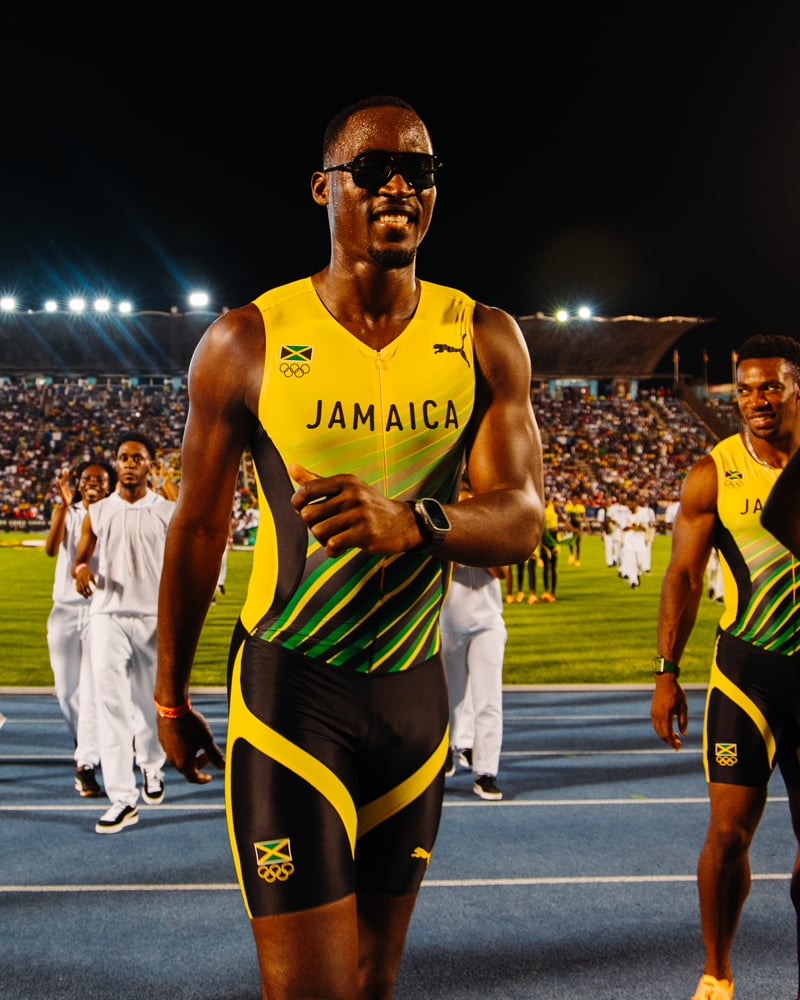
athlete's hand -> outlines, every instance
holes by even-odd
[[[651,703],[651,720],[656,734],[665,742],[678,751],[682,744],[680,736],[674,728],[676,719],[680,733],[685,736],[688,729],[688,708],[685,694],[674,674],[665,673],[657,676]]]
[[[216,743],[208,723],[202,714],[193,709],[191,711],[175,719],[158,717],[158,731],[159,739],[168,759],[183,776],[191,783],[207,783],[212,780],[212,775],[201,770],[209,762],[219,769],[224,769],[225,763],[224,755]]]
[[[291,477],[299,486],[292,498],[292,504],[307,527],[329,556],[336,556],[349,547],[357,547],[373,554],[391,554],[406,551],[421,541],[415,518],[408,504],[390,499],[356,476],[349,474],[322,477],[296,464],[287,466]]]

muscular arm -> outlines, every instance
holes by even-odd
[[[445,506],[452,528],[438,551],[444,558],[470,565],[490,567],[527,561],[541,538],[544,518],[542,452],[540,435],[530,401],[530,359],[520,329],[511,316],[500,310],[477,305],[474,318],[477,400],[467,446],[467,471],[474,495],[471,499]],[[416,521],[408,504],[388,499],[351,474],[317,479],[312,471],[290,465],[290,474],[300,485],[293,502],[303,520],[331,556],[353,545],[377,554],[391,554],[411,549],[422,542]]]
[[[448,556],[473,565],[507,565],[527,560],[541,539],[544,522],[544,494],[541,438],[530,400],[531,367],[528,351],[516,320],[500,310],[478,305],[475,314],[475,348],[477,372],[477,408],[473,434],[467,453],[467,472],[475,496],[454,508],[447,508],[454,528],[445,547]]]
[[[713,545],[716,517],[717,475],[713,459],[707,456],[695,465],[687,477],[681,493],[681,503],[673,525],[671,557],[662,582],[657,633],[659,654],[678,664],[694,625],[704,584],[705,568]],[[673,728],[676,716],[681,733],[685,734],[688,722],[685,695],[673,673],[656,675],[656,685],[651,704],[651,719],[656,733],[677,750],[682,743]]]
[[[187,699],[192,665],[199,638],[216,585],[222,555],[227,542],[240,458],[254,432],[264,352],[264,333],[260,315],[253,305],[229,312],[211,325],[198,345],[189,368],[189,409],[181,452],[181,485],[167,534],[158,605],[158,668],[154,697],[159,704],[169,707],[181,705]],[[196,714],[173,720],[159,719],[159,736],[170,760],[191,781],[209,780],[196,771],[195,752],[203,748],[215,762],[218,754],[202,717]]]

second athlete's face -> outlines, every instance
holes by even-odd
[[[798,400],[800,389],[794,379],[786,362],[782,358],[746,359],[739,363],[736,391],[739,410],[752,436],[768,440],[775,440],[792,434],[800,414]]]
[[[417,191],[399,172],[373,190],[358,187],[349,172],[337,171],[328,173],[317,172],[312,180],[312,191],[317,202],[327,206],[334,249],[356,262],[363,261],[387,270],[413,265],[418,248],[429,228],[436,197],[436,186]],[[360,153],[372,151],[432,153],[430,140],[422,122],[412,113],[400,108],[385,107],[361,110],[351,117],[342,136],[330,154],[328,166],[349,162]]]

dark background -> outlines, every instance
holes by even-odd
[[[5,14],[2,82],[7,131],[0,160],[0,292],[16,294],[23,309],[78,292],[130,298],[137,309],[183,309],[190,288],[206,287],[215,309],[243,304],[270,286],[313,272],[328,261],[326,214],[311,202],[308,178],[320,164],[321,135],[327,120],[345,104],[369,93],[395,93],[411,102],[426,121],[446,168],[441,177],[434,223],[419,253],[419,276],[457,287],[520,316],[588,303],[599,316],[687,316],[713,319],[678,342],[681,369],[700,375],[706,349],[711,382],[730,379],[730,350],[752,332],[794,334],[800,188],[800,14],[794,5],[768,4],[764,13],[685,7],[590,9],[565,4],[552,11],[491,5],[472,15],[464,8],[304,6],[296,9],[227,6],[223,9],[44,5]],[[658,368],[672,372],[671,351]]]

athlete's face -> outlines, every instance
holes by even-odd
[[[387,270],[410,266],[415,260],[417,249],[428,230],[436,198],[436,186],[418,190],[400,173],[396,173],[383,183],[371,189],[358,186],[348,171],[317,172],[312,176],[312,194],[316,202],[327,207],[334,255],[350,260],[356,268],[361,261]],[[425,126],[415,114],[400,108],[380,107],[359,111],[349,119],[341,136],[329,153],[325,167],[351,162],[358,154],[369,151],[432,153],[432,146]]]
[[[738,405],[742,416],[751,434],[755,437],[770,441],[791,437],[800,415],[800,389],[792,374],[790,367],[783,358],[745,359],[738,364],[736,393]]]
[[[87,504],[91,504],[108,495],[110,488],[110,479],[106,469],[98,465],[89,465],[82,471],[78,484],[81,497]]]

